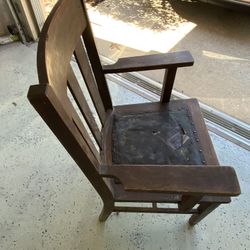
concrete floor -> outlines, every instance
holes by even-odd
[[[105,223],[99,223],[98,216],[102,206],[102,202],[88,181],[29,103],[26,96],[29,85],[38,83],[35,66],[35,56],[36,44],[28,47],[18,43],[0,47],[0,157],[0,249],[7,250],[16,249],[20,250],[49,249],[106,249],[110,250],[127,249],[222,249],[243,250],[250,249],[250,172],[249,167],[250,153],[214,134],[211,135],[221,164],[234,166],[237,172],[242,190],[242,195],[234,199],[231,204],[220,207],[194,228],[190,228],[187,223],[188,215],[131,214],[121,213],[117,215],[113,214]],[[113,83],[110,83],[114,104],[142,102],[146,100]]]
[[[250,31],[250,17],[249,13],[236,12],[215,6],[194,1],[156,0],[141,1],[127,0],[105,0],[94,8],[90,8],[89,12],[97,42],[99,53],[115,61],[121,57],[174,51],[189,50],[195,59],[195,66],[178,70],[174,88],[185,95],[195,97],[206,104],[250,124],[249,110],[250,102]],[[142,74],[161,83],[164,71],[151,71]]]

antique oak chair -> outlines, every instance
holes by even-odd
[[[240,195],[240,189],[236,174],[233,168],[227,166],[220,167],[196,99],[169,101],[177,68],[193,65],[193,59],[189,52],[179,52],[119,59],[115,64],[102,66],[100,62],[83,0],[59,0],[47,19],[42,31],[38,47],[37,61],[39,84],[30,87],[28,94],[28,99],[60,141],[78,165],[100,196],[104,204],[99,220],[104,222],[112,212],[143,212],[192,214],[189,223],[193,226],[221,204],[229,203],[232,196]],[[119,106],[113,106],[104,74],[156,69],[166,69],[160,102]],[[173,203],[175,207],[159,207],[158,203]],[[151,207],[135,206],[134,203],[152,203]],[[122,206],[123,202],[130,202],[131,206]],[[79,75],[85,82],[79,80]]]

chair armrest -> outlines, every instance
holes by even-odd
[[[158,192],[188,195],[204,195],[227,196],[237,196],[241,193],[240,188],[236,174],[232,167],[206,166],[187,166],[151,165],[114,165],[110,166],[102,166],[100,174],[104,177],[109,177],[118,178],[126,191],[153,192]]]
[[[111,65],[103,65],[103,72],[104,74],[113,73],[120,73],[136,71],[154,70],[159,69],[166,69],[171,67],[173,68],[189,66],[193,66],[194,60],[190,52],[186,51],[182,51],[180,52],[176,52],[160,54],[149,55],[124,58],[120,58],[117,62]]]

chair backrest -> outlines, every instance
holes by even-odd
[[[83,0],[59,0],[46,21],[41,34],[38,46],[37,62],[39,82],[40,84],[35,86],[31,86],[28,95],[29,100],[36,109],[80,167],[101,196],[111,195],[109,190],[102,178],[99,175],[98,170],[100,163],[100,154],[102,150],[101,133],[109,109],[112,109],[112,104],[109,92],[92,34],[90,25]]]

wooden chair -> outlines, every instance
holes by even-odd
[[[112,212],[135,212],[174,213],[193,214],[188,223],[194,225],[221,204],[231,202],[230,197],[240,195],[240,188],[234,169],[230,167],[220,167],[200,111],[198,103],[195,99],[169,101],[177,68],[192,65],[193,59],[189,52],[182,52],[152,55],[119,59],[115,64],[101,66],[85,7],[82,0],[59,0],[49,16],[43,28],[39,41],[37,58],[39,85],[31,86],[28,93],[29,100],[75,161],[94,187],[102,199],[104,204],[99,220],[104,222]],[[105,74],[156,69],[166,69],[160,102],[113,107],[105,76]],[[158,203],[170,203],[177,204],[175,208],[159,207]],[[152,203],[151,207],[132,206],[133,202],[140,203]],[[130,202],[131,206],[116,205],[119,203]],[[84,80],[85,86],[80,82],[77,71]]]

